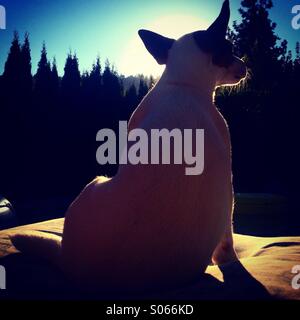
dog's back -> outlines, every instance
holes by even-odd
[[[129,123],[131,129],[138,127],[149,132],[152,128],[183,129],[205,128],[205,142],[208,146],[205,150],[205,159],[206,167],[202,175],[189,176],[185,174],[185,165],[123,165],[114,179],[103,183],[96,180],[90,184],[69,210],[66,218],[63,243],[63,256],[68,257],[66,264],[69,272],[82,279],[84,274],[95,283],[103,285],[107,280],[109,286],[123,286],[130,283],[134,286],[147,287],[154,283],[169,287],[173,283],[190,281],[198,272],[204,271],[216,246],[224,232],[227,213],[231,205],[232,193],[230,181],[230,153],[211,116],[202,111],[209,106],[200,105],[206,102],[192,92],[162,82],[158,83],[142,102]],[[78,251],[82,253],[78,261]],[[108,273],[114,278],[107,278]],[[93,269],[94,276],[90,277]]]

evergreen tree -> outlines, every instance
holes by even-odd
[[[276,79],[278,79],[279,67],[278,61],[284,52],[283,48],[276,43],[281,39],[275,34],[276,23],[272,22],[269,17],[269,11],[273,6],[272,0],[243,0],[241,3],[241,8],[239,9],[242,19],[240,23],[234,23],[234,35],[231,35],[234,41],[236,52],[239,56],[244,56],[248,66],[251,70],[252,76],[251,81],[255,88],[265,89],[267,90],[273,87],[276,83]]]
[[[127,91],[126,90],[125,98],[126,106],[128,111],[127,116],[126,118],[129,119],[131,115],[136,108],[139,102],[139,100],[135,84],[133,82]]]
[[[64,74],[62,80],[62,89],[63,95],[69,98],[73,97],[76,101],[76,97],[79,93],[81,84],[81,75],[80,75],[78,59],[75,53],[73,56],[70,52],[67,57],[64,69]]]
[[[137,101],[138,96],[137,93],[136,87],[134,83],[132,83],[129,88],[126,92],[125,97],[131,99],[129,100]]]
[[[23,81],[22,79],[24,93],[30,94],[32,89],[32,78],[31,69],[32,65],[31,64],[31,54],[29,38],[29,34],[25,32],[24,42],[21,48],[21,68],[20,72],[23,79]]]
[[[18,32],[14,32],[14,35],[9,54],[7,60],[5,64],[4,71],[2,79],[3,87],[4,87],[3,94],[11,101],[23,100],[23,102],[28,98],[31,93],[32,87],[31,62],[30,46],[28,33],[25,34],[24,41],[23,45],[20,44]]]
[[[24,115],[28,110],[27,100],[24,95],[24,80],[22,72],[23,61],[21,51],[18,33],[14,32],[13,40],[10,49],[7,60],[5,64],[4,71],[2,79],[3,91],[0,104],[1,108],[1,117],[4,119],[0,127],[0,137],[2,148],[4,151],[0,158],[0,167],[4,169],[1,178],[1,186],[5,186],[6,194],[12,197],[21,192],[21,186],[17,183],[18,179],[23,179],[24,175],[24,163],[24,159],[20,159],[20,155],[25,154],[24,145],[26,144],[21,144],[18,149],[17,147],[20,136],[24,137],[25,130],[25,121]]]
[[[148,87],[147,82],[144,76],[142,75],[140,75],[140,79],[138,93],[138,100],[141,101],[148,92],[149,88]]]
[[[82,74],[81,77],[81,83],[82,91],[84,99],[89,99],[90,95],[90,74],[89,72],[85,70]]]
[[[58,74],[56,58],[53,58],[52,66],[51,71],[51,90],[53,94],[53,95],[57,95],[59,90],[59,78]]]
[[[47,52],[45,43],[43,43],[40,60],[39,59],[37,72],[35,76],[35,90],[37,94],[38,95],[43,97],[47,99],[51,94],[51,90],[50,86],[52,77],[51,69],[51,65],[47,58]]]
[[[7,92],[8,94],[11,90],[14,94],[19,91],[21,80],[20,71],[22,62],[21,49],[19,41],[19,37],[18,32],[17,33],[15,30],[13,39],[8,56],[4,69],[3,78],[4,85]]]
[[[296,52],[296,57],[294,62],[295,68],[295,70],[298,74],[300,77],[300,43],[298,42],[297,41],[295,50]]]
[[[99,93],[101,89],[102,77],[101,72],[101,68],[100,57],[98,56],[96,60],[96,63],[93,64],[91,73],[90,74],[90,84],[94,93]]]
[[[295,48],[296,52],[296,60],[300,60],[300,42],[297,42],[296,45],[296,50]]]
[[[106,100],[120,100],[122,96],[122,86],[119,80],[118,74],[116,72],[113,67],[110,66],[110,63],[107,59],[105,63],[105,68],[103,74],[103,87]]]
[[[293,89],[293,94],[295,97],[295,99],[299,99],[296,96],[299,92],[300,88],[300,81],[299,83],[300,75],[300,43],[298,42],[297,41],[295,50],[296,52],[296,56],[294,61],[293,70]],[[299,113],[298,109],[297,112]]]

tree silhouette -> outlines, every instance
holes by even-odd
[[[22,75],[20,74],[21,64],[22,64],[21,49],[20,45],[18,31],[17,33],[15,30],[13,39],[8,56],[8,57],[5,64],[3,76],[3,82],[5,87],[5,91],[8,95],[11,91],[15,93],[11,96],[11,98],[16,97],[16,92],[17,92],[21,89]]]
[[[98,56],[96,60],[96,63],[93,64],[92,69],[92,70],[89,77],[92,94],[97,95],[101,92],[102,81],[101,68],[100,57]]]
[[[32,90],[32,86],[31,61],[31,54],[29,38],[29,34],[25,32],[24,42],[21,48],[21,69],[19,72],[22,77],[23,77],[22,81],[24,93],[25,94],[30,95]]]
[[[94,106],[93,107],[97,108],[97,106],[101,105],[101,100],[103,92],[102,87],[102,77],[101,68],[100,57],[98,56],[95,63],[92,65],[92,69],[90,73],[86,71],[83,74],[81,78],[82,91],[84,100],[90,104]]]
[[[269,17],[269,12],[273,5],[272,0],[243,0],[239,11],[242,19],[240,23],[234,22],[233,29],[229,31],[229,37],[234,43],[235,53],[243,57],[250,71],[251,76],[246,85],[231,89],[221,89],[216,98],[217,104],[228,121],[231,132],[233,148],[233,168],[236,186],[239,190],[248,192],[255,189],[261,192],[282,192],[287,190],[288,183],[285,179],[283,173],[277,173],[277,168],[286,161],[283,157],[288,151],[277,154],[278,143],[283,146],[288,130],[283,133],[278,128],[288,128],[290,121],[289,112],[296,114],[289,109],[282,110],[291,93],[293,68],[291,61],[291,55],[287,48],[287,41],[283,40],[278,46],[279,38],[275,33],[276,25]]]
[[[294,63],[295,76],[295,80],[300,78],[300,43],[298,42],[297,41],[295,50],[296,52],[296,57]]]
[[[138,100],[141,101],[146,94],[147,94],[149,89],[144,76],[142,74],[140,77],[140,80],[138,92]]]
[[[58,74],[56,58],[53,58],[52,66],[51,71],[51,80],[50,84],[52,95],[52,96],[57,97],[59,90],[59,78]]]
[[[236,53],[240,56],[244,56],[248,66],[251,70],[252,73],[251,82],[256,88],[272,88],[278,77],[278,59],[283,53],[282,47],[277,45],[277,41],[281,39],[275,34],[276,24],[269,19],[269,11],[273,6],[272,0],[242,0],[239,12],[243,20],[239,23],[235,22],[233,26],[235,31],[233,35],[231,35],[234,41]]]
[[[67,57],[64,69],[64,74],[62,80],[62,93],[64,97],[73,100],[77,101],[77,95],[80,91],[81,81],[81,77],[79,69],[79,65],[78,60],[76,54],[72,55],[72,53],[69,53]]]
[[[35,76],[35,93],[42,97],[49,98],[49,97],[51,93],[50,86],[52,77],[51,70],[51,65],[47,58],[47,52],[45,43],[43,43],[40,60],[39,59],[37,72]]]
[[[114,68],[110,64],[108,60],[106,60],[105,65],[104,71],[102,76],[103,82],[103,103],[107,111],[106,116],[110,123],[114,123],[119,120],[122,116],[121,115],[122,110],[121,109],[121,103],[122,99],[123,91],[122,85],[118,76]]]
[[[27,106],[30,104],[31,83],[30,78],[30,52],[28,35],[26,33],[23,46],[20,45],[18,32],[14,32],[13,39],[5,66],[1,82],[3,86],[1,105],[1,118],[5,120],[1,122],[0,133],[2,147],[4,151],[0,158],[0,167],[4,169],[1,178],[2,185],[0,185],[0,190],[4,185],[8,195],[14,196],[21,193],[21,186],[17,183],[18,179],[23,179],[25,170],[24,165],[24,161],[19,161],[20,154],[25,155],[25,144],[20,145],[20,149],[16,147],[21,136],[23,137],[27,127],[26,114],[28,110]]]
[[[116,72],[113,67],[112,68],[108,60],[106,60],[105,64],[105,68],[103,74],[103,87],[106,97],[110,100],[117,100],[121,98],[122,92],[122,87]]]
[[[139,100],[136,87],[134,83],[132,83],[129,88],[126,92],[125,97],[125,101],[127,112],[126,119],[129,119],[131,115],[134,111],[138,105],[139,101]]]

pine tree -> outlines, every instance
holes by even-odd
[[[62,89],[63,95],[68,97],[69,98],[73,97],[75,100],[80,90],[81,82],[81,75],[80,75],[78,59],[75,53],[73,56],[70,52],[67,57],[64,69],[64,74],[62,80]]]
[[[53,95],[57,95],[59,90],[59,78],[58,74],[56,58],[53,58],[52,66],[51,71],[51,90],[53,94]]]
[[[20,71],[22,79],[22,84],[24,92],[24,93],[28,94],[31,93],[32,87],[32,81],[31,66],[32,68],[31,61],[31,54],[29,38],[29,34],[25,32],[24,42],[21,48],[21,69]]]
[[[100,89],[102,80],[101,71],[101,66],[100,57],[98,56],[96,60],[96,63],[93,64],[91,73],[90,74],[90,79],[96,90]]]
[[[103,114],[103,118],[107,121],[107,127],[112,127],[113,125],[117,125],[117,121],[126,117],[126,111],[123,105],[123,87],[119,77],[113,66],[112,67],[107,59],[105,65],[104,71],[102,76],[103,82],[103,87],[102,103],[105,110]]]
[[[84,70],[81,76],[81,83],[82,91],[84,99],[89,99],[91,93],[90,86],[90,73],[88,71]]]
[[[103,74],[103,85],[104,93],[106,97],[107,100],[118,100],[121,98],[122,94],[122,87],[117,74],[113,67],[111,67],[110,63],[107,59],[105,63],[105,68]]]
[[[138,100],[141,101],[148,92],[149,88],[148,87],[147,82],[144,76],[142,75],[139,76],[140,80],[138,92]]]
[[[295,63],[298,64],[300,64],[300,42],[298,42],[297,41],[295,50],[296,54]]]
[[[50,85],[52,76],[51,71],[51,65],[47,58],[47,52],[45,43],[43,43],[40,60],[39,59],[37,72],[35,76],[35,90],[38,95],[47,98],[51,95]]]
[[[298,42],[297,41],[295,50],[296,52],[296,56],[294,62],[294,85],[297,85],[296,90],[299,91],[300,87],[299,81],[300,77],[300,43]]]
[[[20,70],[22,62],[21,49],[20,45],[18,31],[17,33],[15,30],[13,39],[8,56],[7,60],[5,64],[3,76],[3,80],[5,87],[6,90],[14,92],[14,94],[19,90],[21,79],[20,74]]]
[[[273,6],[272,0],[243,0],[241,3],[241,8],[239,9],[242,19],[240,23],[234,23],[234,34],[233,38],[235,46],[236,52],[239,56],[244,56],[248,66],[250,68],[252,75],[252,83],[254,87],[267,90],[274,87],[278,74],[280,71],[278,61],[284,52],[282,47],[277,45],[277,43],[280,39],[275,33],[276,23],[272,22],[269,17],[269,11]]]
[[[127,117],[125,118],[129,119],[131,115],[136,108],[139,102],[139,100],[136,87],[134,83],[132,83],[126,92],[125,96],[126,106],[128,111],[127,112]]]

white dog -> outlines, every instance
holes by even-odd
[[[113,291],[132,291],[170,289],[188,284],[204,272],[211,260],[218,264],[237,259],[233,246],[232,228],[233,195],[231,165],[231,148],[229,132],[225,121],[214,105],[213,98],[216,86],[237,84],[246,74],[246,68],[243,62],[232,54],[232,44],[225,39],[230,13],[228,0],[225,0],[219,18],[206,30],[195,32],[185,35],[176,41],[145,30],[140,30],[139,34],[148,50],[160,64],[166,64],[165,70],[158,82],[142,101],[130,119],[129,129],[142,128],[148,132],[153,128],[205,129],[205,168],[200,176],[185,175],[185,165],[121,165],[115,178],[109,179],[100,176],[86,186],[67,211],[64,227],[62,242],[22,234],[12,237],[13,244],[22,251],[36,252],[55,260],[69,277],[81,286]]]

